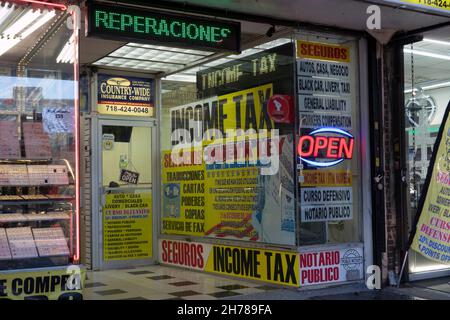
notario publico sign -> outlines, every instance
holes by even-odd
[[[159,11],[132,8],[124,6],[112,6],[92,2],[88,3],[88,21],[87,36],[118,40],[140,42],[178,46],[191,48],[240,53],[240,34],[241,30],[240,23],[231,21],[201,18],[196,16],[182,15]]]
[[[302,161],[311,166],[320,167],[328,167],[336,165],[347,159],[352,159],[354,147],[354,139],[353,135],[346,131],[336,128],[319,128],[306,135],[300,137],[297,151]]]

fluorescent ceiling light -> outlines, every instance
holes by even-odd
[[[429,57],[446,60],[450,60],[450,56],[449,55],[445,55],[433,53],[431,52],[413,49],[413,50],[405,48],[402,50],[406,53],[412,53],[417,55]]]
[[[422,88],[424,90],[429,90],[441,88],[448,87],[450,87],[450,81],[444,81],[446,82],[442,82],[429,85],[419,87]],[[404,93],[412,93],[412,89],[407,89],[409,90],[405,90]],[[415,89],[417,89],[416,87]]]
[[[14,6],[8,8],[6,4],[4,7],[0,7],[0,25],[5,21],[14,10]]]
[[[195,83],[196,81],[196,77],[195,75],[179,74],[174,74],[163,78],[163,80],[175,81],[186,82]]]
[[[195,50],[145,44],[129,43],[111,53],[107,56],[95,62],[94,65],[100,65],[114,67],[124,68],[141,69],[150,72],[175,72],[182,69],[187,65],[203,59],[212,52]]]
[[[9,28],[7,29],[5,33],[11,32],[10,29],[15,33],[12,37],[5,39],[0,39],[0,56],[18,44],[22,40],[26,38],[30,35],[35,31],[46,23],[56,15],[55,11],[44,11],[44,14],[37,11],[38,15],[37,17],[33,12],[33,17],[27,13]],[[25,21],[22,19],[26,16],[30,17],[30,21]],[[23,26],[15,25],[20,21],[22,21]],[[17,34],[17,30],[22,31],[22,34]],[[8,34],[11,36],[11,33]]]
[[[11,39],[15,38],[15,37],[19,36],[20,32],[22,31],[31,24],[37,19],[38,19],[41,14],[39,10],[34,11],[32,10],[28,10],[28,12],[27,12],[23,15],[3,32],[3,35],[8,37]]]
[[[433,43],[437,44],[450,46],[450,42],[443,41],[431,39],[425,38],[422,40],[425,42]]]
[[[58,56],[56,60],[57,63],[69,63],[73,64],[75,59],[74,57],[75,43],[74,35],[73,34],[67,43],[66,43],[61,51]]]

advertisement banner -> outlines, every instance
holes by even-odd
[[[205,188],[205,167],[202,160],[200,164],[195,164],[193,160],[191,165],[178,165],[173,162],[171,158],[171,152],[163,152],[162,171],[162,232],[168,234],[174,234],[200,236],[204,236],[206,191]]]
[[[220,274],[252,280],[257,280],[269,283],[298,287],[299,285],[299,263],[298,254],[294,252],[268,250],[207,244],[167,240],[162,239],[159,241],[160,253],[159,258],[161,263],[185,267],[212,273]]]
[[[86,272],[84,267],[77,265],[72,265],[59,269],[29,271],[5,272],[0,272],[0,300],[4,299],[9,300],[83,300],[83,289],[85,284]]]
[[[363,254],[363,249],[355,247],[356,248],[350,248],[330,250],[325,250],[306,252],[301,252],[299,256],[300,276],[300,286],[305,286],[332,283],[356,280],[360,280],[364,278],[363,267],[364,263]]]
[[[332,44],[325,43],[307,42],[309,41],[297,40],[297,58],[321,60],[339,62],[350,62],[350,48],[345,46],[336,45]]]
[[[101,114],[120,115],[133,116],[154,117],[154,79],[130,77],[121,77],[103,74],[97,74],[97,80],[98,82],[97,111]]]
[[[131,194],[120,193],[105,195],[105,204],[103,208],[103,249],[104,261],[136,259],[148,259],[152,257],[152,198],[151,193],[145,193]]]
[[[275,146],[270,143],[271,135],[260,131],[274,129],[274,124],[268,113],[267,106],[270,98],[273,94],[273,84],[270,83],[256,87],[171,108],[170,115],[172,150],[163,151],[162,169],[163,181],[163,209],[162,233],[214,237],[229,239],[288,244],[295,244],[295,220],[293,160],[294,140],[291,135],[277,137],[279,155],[277,173],[270,176],[261,176],[261,157],[273,155]],[[228,134],[235,135],[238,129],[243,136],[248,129],[247,135],[240,138],[218,139]],[[273,212],[281,213],[276,216]]]
[[[241,59],[235,60],[209,68],[201,70],[197,73],[197,92],[200,97],[206,97],[218,95],[223,95],[244,88],[254,87],[264,83],[269,83],[280,84],[287,79],[291,79],[292,69],[292,57],[294,43],[287,43],[280,46],[259,52]]]
[[[354,171],[354,160],[358,155],[356,151],[358,141],[354,134],[358,125],[355,121],[357,112],[354,107],[356,89],[354,75],[354,59],[351,59],[351,47],[327,43],[320,43],[297,40],[297,62],[298,124],[298,142],[297,146],[300,202],[300,212],[301,222],[308,223],[332,222],[339,221],[347,226],[350,232],[353,218],[354,199],[352,183]],[[338,229],[333,225],[327,224],[327,232],[323,234],[323,238],[337,237],[343,242],[343,231]]]
[[[411,248],[429,259],[441,264],[450,264],[450,122],[449,118],[450,106],[450,102],[447,107],[433,151],[433,155],[431,159],[426,180],[423,189],[417,213]]]

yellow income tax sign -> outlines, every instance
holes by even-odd
[[[450,14],[450,0],[387,0],[387,2],[395,3],[400,4],[408,4],[414,7],[422,8],[430,10],[444,12]]]

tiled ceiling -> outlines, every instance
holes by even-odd
[[[112,67],[144,70],[151,73],[157,73],[161,72],[168,73],[183,69],[188,65],[205,58],[214,54],[213,52],[178,48],[134,43],[128,43],[92,64],[94,65]]]
[[[450,81],[450,28],[444,28],[433,32],[430,32],[424,35],[424,40],[410,45],[405,46],[404,63],[405,61],[405,89],[410,89],[412,81],[412,73],[414,73],[414,83],[415,87],[419,86],[424,87]]]

